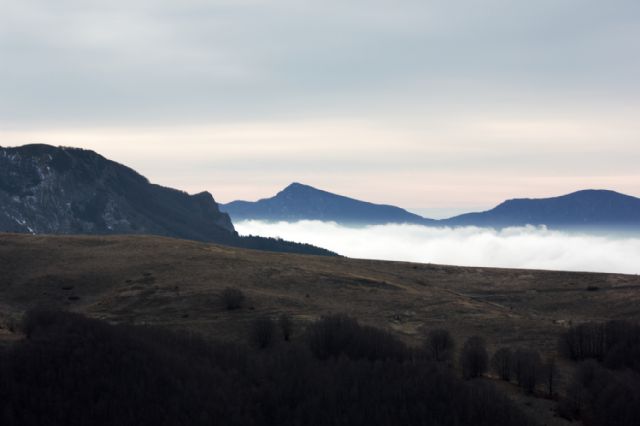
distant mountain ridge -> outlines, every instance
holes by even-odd
[[[331,252],[308,245],[258,237],[242,237],[237,234],[228,215],[220,211],[212,195],[206,191],[192,196],[185,192],[153,184],[132,169],[107,159],[92,151],[74,148],[56,147],[40,144],[9,148],[0,148],[0,232],[43,234],[146,234],[173,237],[249,248],[315,254],[331,254]]]
[[[635,197],[608,190],[582,190],[562,196],[538,199],[519,199],[507,200],[493,209],[485,212],[464,214],[443,221],[448,225],[457,226],[483,226],[502,227],[528,225],[544,225],[555,228],[592,227],[640,227],[640,198]]]
[[[261,237],[242,237],[237,234],[231,221],[256,220],[277,221],[321,220],[350,225],[377,225],[391,223],[404,223],[431,226],[471,226],[501,228],[512,226],[543,225],[556,229],[611,229],[640,231],[640,198],[606,190],[585,190],[550,198],[508,200],[485,212],[469,213],[442,220],[428,219],[395,206],[371,203],[332,193],[299,183],[293,183],[272,197],[253,202],[236,201],[218,206],[211,194],[207,192],[191,195],[181,191],[153,184],[132,169],[107,159],[92,151],[35,144],[12,148],[0,148],[0,232],[47,234],[149,234],[211,242],[247,248],[314,254],[334,254],[316,247]]]
[[[512,226],[543,225],[553,228],[585,228],[594,227],[609,228],[640,227],[640,198],[630,196],[607,190],[584,190],[557,197],[534,199],[519,199],[507,200],[493,209],[483,212],[465,214],[446,219],[436,220],[422,217],[395,206],[374,204],[335,194],[298,183],[293,183],[273,197],[259,200],[255,202],[237,201],[220,205],[221,210],[227,212],[234,221],[250,220],[281,221],[315,220],[332,221],[348,225],[356,224],[369,225],[392,223],[419,224],[429,226],[471,226],[501,228]]]
[[[309,220],[332,221],[347,224],[356,224],[363,223],[370,224],[401,223],[427,224],[433,221],[394,206],[377,204],[366,202],[320,190],[310,186],[299,183],[292,183],[274,196],[270,198],[261,199],[255,202],[243,201],[237,201],[220,205],[221,210],[226,212],[236,221],[255,219],[270,221],[290,221]]]

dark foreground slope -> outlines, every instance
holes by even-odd
[[[311,246],[255,237],[242,238],[237,235],[228,215],[219,211],[217,204],[209,192],[190,195],[181,191],[152,184],[148,180],[131,169],[103,157],[92,151],[69,148],[59,148],[46,145],[28,145],[16,148],[0,148],[0,231],[42,234],[150,234],[269,250],[321,254],[331,253]]]
[[[449,369],[414,355],[397,339],[375,329],[351,325],[350,337],[361,342],[360,352],[343,351],[347,346],[322,340],[322,347],[337,349],[334,357],[321,356],[313,339],[279,343],[268,348],[206,341],[200,338],[139,326],[115,326],[75,314],[46,311],[29,313],[24,325],[25,337],[0,350],[0,423],[5,426],[146,425],[154,426],[203,425],[282,426],[306,425],[393,426],[397,425],[446,426],[524,426],[532,424],[511,400],[485,382],[463,382]],[[392,352],[379,350],[394,347]]]
[[[335,194],[298,183],[292,183],[273,197],[259,200],[255,202],[243,201],[236,201],[221,205],[221,209],[229,214],[234,221],[249,220],[282,221],[316,220],[325,221],[332,221],[344,224],[375,224],[398,223],[430,224],[432,220],[424,218],[395,206],[375,204]]]
[[[490,373],[462,384],[458,370],[436,367],[423,356],[427,332],[448,328],[456,344],[455,367],[469,336],[483,336],[490,354],[509,347],[521,359],[530,359],[532,347],[545,359],[559,356],[557,342],[574,325],[594,321],[640,319],[640,278],[636,276],[458,267],[272,253],[160,237],[140,236],[41,236],[2,234],[0,240],[0,398],[2,424],[66,424],[326,424],[412,424],[524,424],[517,410],[485,384],[490,381],[540,424],[567,425],[566,421],[554,415],[556,405],[541,382],[528,394],[520,379],[502,382]],[[554,382],[569,418],[586,419],[606,398],[631,388],[615,407],[615,413],[635,413],[635,384],[623,371],[612,371],[594,400],[576,407],[569,392],[593,389],[604,382],[584,382],[573,388],[572,372],[577,366],[558,360],[559,372]],[[26,310],[38,306],[69,310],[119,326],[57,314],[30,321],[21,334],[20,319]],[[280,334],[267,349],[258,350],[263,341],[265,320],[274,321],[284,314],[289,316],[292,338],[286,343]],[[336,327],[315,329],[323,316],[344,313],[382,331],[355,327],[346,321],[347,333],[327,334]],[[243,292],[246,297],[236,309],[230,309],[223,296],[228,286]],[[159,326],[163,331],[138,327]],[[629,424],[593,422],[597,425]]]

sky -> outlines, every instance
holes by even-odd
[[[154,182],[193,192],[209,190],[219,202],[268,197],[295,181],[368,201],[393,204],[436,217],[457,212],[489,208],[508,198],[553,196],[587,188],[607,188],[640,197],[640,3],[636,0],[501,0],[341,0],[160,0],[58,1],[0,0],[0,146],[34,143],[85,147],[134,168]]]

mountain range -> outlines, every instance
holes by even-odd
[[[239,247],[288,252],[332,255],[329,251],[308,245],[289,242],[277,239],[238,235],[232,222],[247,220],[280,221],[318,220],[350,225],[377,225],[391,223],[404,223],[431,226],[471,226],[501,228],[512,226],[543,225],[553,229],[568,229],[640,231],[640,199],[612,191],[602,190],[584,190],[553,198],[508,200],[485,212],[469,213],[442,220],[429,219],[395,206],[370,203],[325,191],[299,183],[293,183],[272,197],[253,202],[239,201],[218,205],[210,193],[204,192],[192,195],[182,191],[153,184],[133,170],[89,150],[35,144],[12,148],[0,148],[0,232],[43,234],[149,234],[224,244]]]
[[[329,251],[308,245],[260,237],[243,237],[238,235],[228,215],[220,211],[212,195],[206,191],[192,196],[185,192],[153,184],[133,170],[89,150],[35,144],[12,148],[0,148],[0,231],[7,232],[41,234],[147,234],[218,243],[238,247],[313,254],[334,254]]]
[[[335,194],[298,183],[293,183],[272,197],[259,200],[255,202],[237,201],[220,205],[221,210],[227,212],[235,222],[246,220],[283,221],[315,220],[332,221],[347,225],[371,225],[391,223],[419,224],[429,226],[471,226],[501,228],[512,226],[541,225],[556,229],[585,229],[589,228],[612,229],[640,228],[640,199],[608,190],[584,190],[553,198],[507,200],[491,210],[475,213],[469,213],[446,219],[437,220],[422,217],[395,206],[375,204]]]

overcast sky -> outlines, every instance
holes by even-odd
[[[640,196],[640,0],[468,0],[340,0],[307,1],[303,0],[161,0],[57,1],[0,0],[0,146],[36,142],[85,147],[137,169],[155,182],[195,192],[208,189],[220,201],[268,197],[294,180],[370,201],[390,203],[427,212],[487,208],[507,198],[557,195],[584,188],[608,188]]]

